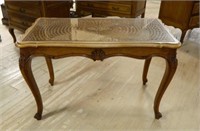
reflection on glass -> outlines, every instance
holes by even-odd
[[[124,42],[141,41],[145,42],[146,41],[171,42],[175,42],[173,38],[164,28],[161,22],[157,19],[146,19],[136,18],[138,19],[126,18],[113,19],[107,18],[78,18],[80,19],[74,18],[58,18],[60,19],[52,18],[40,18],[36,23],[32,28],[32,29],[26,36],[22,41],[84,41],[92,42],[94,41],[99,42],[97,41],[106,42],[118,42],[122,41]]]

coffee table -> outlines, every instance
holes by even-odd
[[[141,59],[145,59],[143,74],[143,84],[145,85],[147,81],[147,74],[152,57],[156,56],[164,58],[166,61],[166,67],[164,75],[155,97],[154,104],[154,108],[155,118],[158,119],[162,117],[162,115],[159,111],[160,102],[163,95],[175,73],[177,66],[176,50],[181,46],[181,43],[174,38],[159,19],[135,18],[120,18],[116,19],[106,18],[39,18],[25,33],[21,40],[15,44],[20,48],[19,66],[22,74],[30,89],[35,99],[37,106],[37,112],[34,117],[38,120],[42,119],[43,105],[41,95],[33,75],[31,68],[31,61],[34,56],[45,56],[50,76],[49,84],[54,85],[54,76],[53,67],[51,59],[56,59],[71,56],[82,56],[90,58],[94,60],[103,60],[109,57],[118,56],[123,56]]]

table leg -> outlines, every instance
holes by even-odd
[[[32,59],[30,56],[20,56],[19,62],[19,66],[22,74],[30,89],[36,101],[37,107],[37,112],[34,117],[38,120],[41,120],[42,117],[43,107],[42,99],[37,85],[34,78],[31,67],[31,63]]]
[[[143,72],[143,85],[145,85],[148,80],[147,77],[147,75],[149,67],[152,57],[148,58],[145,60],[145,62]]]
[[[13,39],[14,44],[16,41],[16,37],[14,33],[14,29],[13,28],[9,28],[9,32],[11,35]]]
[[[144,18],[145,17],[145,13],[146,12],[142,13],[141,18]]]
[[[154,102],[154,108],[155,118],[158,119],[162,117],[162,115],[159,111],[159,108],[160,102],[164,93],[166,90],[169,84],[173,77],[177,67],[178,62],[177,61],[176,56],[172,56],[174,57],[166,58],[166,67],[165,72],[160,85],[157,92]]]
[[[49,72],[50,77],[49,82],[53,87],[54,84],[54,75],[53,66],[51,58],[47,57],[45,57],[45,58]]]

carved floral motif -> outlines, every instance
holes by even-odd
[[[99,60],[103,61],[103,58],[104,60],[106,56],[104,51],[101,49],[95,49],[93,52],[92,50],[91,57],[94,61]]]

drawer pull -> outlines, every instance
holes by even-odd
[[[24,8],[20,8],[19,10],[21,13],[25,13],[26,10]]]

